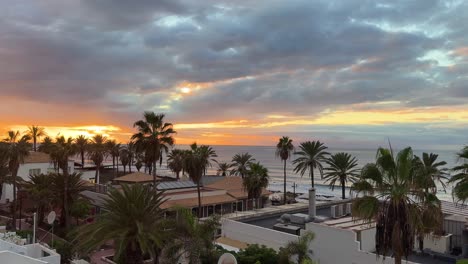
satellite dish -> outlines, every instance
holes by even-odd
[[[56,218],[56,214],[55,211],[52,211],[48,214],[47,219],[48,224],[52,225],[54,222]]]
[[[219,264],[237,264],[237,260],[236,259],[231,253],[225,253],[219,258],[218,263]]]

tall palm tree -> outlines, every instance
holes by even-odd
[[[103,162],[106,156],[107,152],[106,144],[107,140],[105,136],[97,134],[92,137],[90,143],[88,150],[88,155],[89,157],[93,162],[96,166],[96,168],[95,179],[97,184],[100,184],[100,170]]]
[[[122,185],[122,190],[112,189],[109,192],[108,197],[104,199],[103,209],[104,213],[100,215],[96,222],[80,227],[77,233],[77,247],[88,253],[111,240],[115,243],[115,253],[114,260],[120,263],[133,263],[138,264],[143,263],[143,258],[145,254],[149,254],[154,260],[158,261],[158,250],[164,246],[167,229],[164,220],[164,210],[160,208],[164,200],[164,192],[153,192],[148,185],[135,184],[133,185]]]
[[[61,192],[63,200],[62,223],[66,227],[70,227],[69,206],[68,195],[66,194],[70,191],[68,190],[69,184],[68,185],[69,176],[69,171],[68,164],[69,158],[77,154],[78,151],[73,139],[71,137],[67,138],[61,136],[56,138],[56,141],[51,148],[49,154],[54,163],[58,165],[58,168],[62,170],[63,177],[65,183],[61,186],[65,189]]]
[[[118,173],[118,164],[119,156],[121,152],[121,145],[119,142],[118,144],[116,140],[107,140],[106,142],[106,146],[108,154],[112,157],[112,163],[113,167],[114,177],[116,177],[116,173]],[[117,171],[116,168],[116,160],[117,162]]]
[[[191,180],[197,185],[198,201],[198,217],[200,218],[202,217],[201,202],[201,194],[200,189],[202,181],[203,176],[206,171],[208,166],[210,166],[210,161],[216,154],[212,148],[208,146],[198,146],[195,142],[191,146],[191,150],[186,152],[184,160],[184,169],[188,174]]]
[[[259,204],[259,200],[261,196],[262,192],[268,185],[269,181],[268,170],[258,162],[256,163],[250,163],[250,168],[246,176],[243,180],[243,188],[247,191],[249,199],[254,199],[255,203],[254,207],[258,208]]]
[[[180,172],[183,170],[184,166],[185,151],[178,149],[174,149],[168,154],[167,159],[167,165],[169,169],[173,171],[176,175],[176,179],[179,180],[180,178]]]
[[[286,161],[290,158],[291,154],[294,149],[294,146],[292,141],[293,140],[286,136],[282,136],[284,137],[280,138],[278,144],[277,142],[276,151],[276,156],[281,158],[281,159],[284,163],[283,171],[284,173],[284,191],[283,202],[285,205],[287,200],[286,189]]]
[[[129,173],[132,173],[132,168],[134,160],[136,156],[136,147],[134,142],[130,141],[127,145],[126,147],[128,151],[129,159]]]
[[[433,215],[441,215],[440,202],[434,194],[424,192],[419,188],[414,188],[415,166],[413,160],[413,153],[411,148],[407,147],[399,152],[395,158],[391,149],[379,148],[376,157],[376,162],[368,164],[362,169],[360,180],[354,183],[352,188],[356,193],[357,198],[353,202],[352,212],[354,218],[362,219],[369,222],[376,221],[376,250],[378,254],[385,255],[390,250],[393,252],[396,264],[400,264],[403,257],[407,257],[411,252],[414,246],[414,240],[415,236],[418,232],[418,227],[424,224],[424,207],[419,206],[422,196],[426,196],[425,201],[430,201],[434,205],[431,209]]]
[[[51,137],[47,136],[45,137],[44,137],[39,147],[38,146],[38,151],[43,152],[49,154],[50,154],[51,150],[52,150],[54,145],[54,141]]]
[[[288,242],[286,246],[280,250],[280,258],[283,257],[289,259],[285,262],[290,263],[289,260],[292,257],[297,256],[297,263],[301,264],[309,262],[308,263],[312,262],[313,263],[311,258],[312,252],[310,249],[310,243],[315,239],[315,235],[312,231],[307,231],[299,237],[297,241],[292,241]]]
[[[85,162],[84,157],[85,159],[85,153],[87,150],[89,143],[89,142],[88,138],[83,135],[79,135],[75,140],[75,143],[78,149],[79,154],[80,152],[81,162],[82,168],[84,168],[84,164]]]
[[[120,150],[120,155],[119,153],[120,159],[120,160],[124,169],[124,175],[126,172],[126,168],[128,164],[129,166],[130,160],[130,152],[128,148],[126,147],[122,147]]]
[[[0,198],[2,197],[3,185],[5,183],[10,183],[9,178],[10,180],[9,174],[9,170],[8,166],[9,162],[9,153],[8,151],[9,149],[7,144],[3,142],[0,142]]]
[[[240,175],[243,179],[245,175],[246,175],[249,168],[250,163],[254,162],[255,160],[250,153],[239,153],[235,155],[234,155],[232,159],[232,165],[233,169],[231,171],[231,175]]]
[[[170,263],[179,263],[180,256],[187,256],[189,263],[196,264],[201,263],[200,257],[205,252],[211,252],[214,248],[214,241],[216,232],[220,225],[218,217],[212,217],[200,222],[192,213],[191,210],[184,208],[176,208],[176,216],[174,230],[175,236],[169,244],[165,251],[165,259]]]
[[[299,151],[294,153],[295,155],[300,156],[293,161],[293,165],[295,165],[294,172],[296,173],[300,173],[302,177],[309,169],[311,181],[311,185],[314,189],[314,169],[318,169],[322,177],[323,173],[323,168],[322,163],[329,154],[326,150],[327,148],[322,142],[318,141],[307,141],[299,144]]]
[[[325,158],[325,163],[329,166],[323,169],[326,171],[324,178],[329,184],[333,191],[337,182],[341,185],[342,191],[342,199],[346,199],[345,192],[346,182],[350,181],[353,183],[358,180],[359,172],[357,161],[357,159],[349,154],[347,153],[341,152],[332,155],[326,159]]]
[[[134,127],[139,131],[130,138],[136,145],[136,149],[143,150],[146,152],[148,160],[152,165],[153,185],[156,186],[156,170],[157,160],[159,162],[162,151],[168,152],[169,147],[174,145],[174,140],[173,136],[176,132],[173,128],[172,123],[164,122],[165,114],[156,114],[153,112],[144,112],[144,119],[138,121],[134,123]]]
[[[449,183],[455,183],[452,192],[453,197],[459,202],[465,203],[468,198],[468,146],[465,146],[461,151],[457,153],[458,161],[459,165],[456,166],[451,170],[457,173],[449,180]]]
[[[33,149],[35,153],[37,150],[36,146],[37,142],[37,140],[44,136],[48,136],[47,135],[44,128],[42,127],[31,125],[33,126],[29,126],[26,134],[33,140]]]
[[[225,162],[216,162],[218,166],[217,173],[218,177],[219,175],[223,176],[227,176],[228,173],[229,175],[229,172],[232,166],[232,164]]]
[[[446,186],[445,182],[449,179],[448,178],[447,168],[441,168],[447,164],[445,161],[437,161],[438,155],[431,153],[423,153],[421,158],[416,155],[414,159],[416,170],[415,180],[417,181],[418,186],[422,187],[427,192],[437,193],[437,183],[439,183],[445,191]]]
[[[13,230],[17,229],[16,228],[16,218],[17,200],[16,202],[17,194],[17,180],[18,172],[20,164],[24,164],[24,160],[29,154],[29,149],[31,148],[31,144],[29,143],[30,137],[26,135],[21,136],[20,131],[8,131],[8,136],[3,140],[7,144],[8,162],[8,167],[11,174],[13,185],[13,224]]]

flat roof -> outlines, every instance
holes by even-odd
[[[123,182],[134,183],[138,183],[153,182],[153,176],[145,173],[140,172],[136,172],[115,178],[114,181]],[[155,176],[157,177],[157,181],[158,180],[162,179],[158,176]]]
[[[231,196],[226,194],[222,194],[224,195],[217,195],[201,197],[201,202],[202,206],[220,204],[232,202],[236,202],[237,200]],[[188,208],[197,207],[198,205],[198,197],[193,197],[195,198],[191,198],[172,200],[168,200],[163,203],[161,207],[164,208],[169,208],[175,206],[179,206]]]

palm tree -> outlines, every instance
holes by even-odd
[[[64,188],[62,192],[58,192],[62,194],[61,198],[63,199],[62,223],[68,228],[70,226],[69,209],[69,204],[68,197],[67,193],[69,192],[68,188],[69,186],[68,182],[69,178],[69,171],[68,164],[69,158],[77,154],[78,150],[76,144],[75,146],[74,141],[71,137],[67,138],[61,136],[56,138],[56,142],[51,146],[49,154],[54,163],[58,165],[58,168],[62,170],[63,177],[65,183],[61,186]]]
[[[191,150],[186,152],[184,160],[184,170],[188,173],[191,180],[197,185],[198,201],[198,217],[200,218],[202,217],[201,204],[201,198],[200,187],[202,182],[202,178],[206,171],[208,166],[210,165],[210,161],[211,157],[216,156],[216,154],[212,148],[208,146],[198,146],[195,142],[191,146]]]
[[[250,163],[254,162],[256,160],[248,153],[239,153],[235,155],[234,155],[232,159],[232,165],[233,169],[231,171],[231,175],[239,175],[243,178],[247,173]]]
[[[39,147],[38,146],[38,151],[43,152],[48,154],[52,151],[54,144],[54,140],[48,136],[45,136],[43,140]]]
[[[103,162],[106,156],[107,152],[106,144],[107,140],[108,139],[104,136],[98,134],[93,136],[90,142],[90,145],[88,149],[88,155],[89,157],[93,162],[96,166],[96,168],[95,179],[97,184],[100,184],[100,170]]]
[[[84,168],[84,163],[85,153],[87,149],[89,142],[88,138],[83,135],[79,135],[75,140],[75,143],[78,149],[79,154],[80,152],[81,162],[82,168]]]
[[[447,168],[439,168],[448,164],[444,161],[436,162],[439,155],[431,153],[422,153],[422,159],[417,156],[416,155],[414,159],[416,170],[415,180],[417,185],[422,188],[427,192],[437,193],[437,181],[441,186],[445,191],[446,185],[445,183],[448,179]]]
[[[27,135],[33,140],[33,149],[35,153],[37,149],[36,146],[37,140],[44,136],[48,136],[47,135],[44,128],[42,127],[31,125],[33,126],[28,127]]]
[[[452,192],[453,197],[459,202],[465,203],[468,198],[468,146],[465,146],[461,151],[457,153],[458,161],[459,165],[455,166],[452,170],[458,174],[453,175],[449,182],[450,183],[455,183]]]
[[[51,204],[53,201],[53,196],[55,195],[52,190],[50,182],[51,176],[46,174],[40,174],[36,175],[29,175],[30,180],[24,183],[24,187],[33,203],[38,216],[38,220],[40,225],[42,223],[47,209],[49,209]]]
[[[168,154],[167,159],[167,165],[169,169],[176,173],[176,179],[179,180],[180,178],[180,172],[183,170],[184,166],[185,151],[183,150],[178,149],[174,149]]]
[[[284,137],[280,138],[278,144],[277,142],[276,151],[276,156],[281,158],[281,159],[284,163],[283,172],[284,170],[284,191],[283,202],[285,205],[287,200],[286,189],[286,162],[289,158],[294,148],[292,141],[293,140],[286,136],[282,136]]]
[[[126,148],[128,150],[129,160],[129,173],[132,173],[132,168],[134,159],[136,155],[136,148],[135,143],[134,143],[130,141],[127,145]]]
[[[164,192],[153,192],[148,185],[135,184],[133,185],[122,185],[122,190],[112,189],[108,192],[108,197],[104,199],[103,209],[104,213],[100,215],[96,222],[83,226],[77,231],[77,247],[86,252],[91,251],[111,240],[115,243],[115,252],[114,261],[121,263],[133,263],[138,264],[143,263],[143,258],[145,254],[149,254],[156,262],[158,259],[158,251],[164,244],[167,229],[164,223],[164,210],[160,208],[164,200]]]
[[[16,230],[16,218],[17,200],[16,202],[17,194],[17,180],[18,172],[20,164],[24,164],[24,160],[29,154],[29,149],[31,148],[31,144],[29,143],[30,137],[26,135],[21,136],[19,131],[8,131],[8,137],[3,140],[7,144],[8,162],[8,167],[11,174],[13,185],[13,219],[13,230]]]
[[[106,142],[106,146],[108,154],[112,157],[112,163],[113,167],[114,177],[116,176],[116,171],[118,174],[118,164],[119,156],[121,152],[121,145],[119,142],[118,144],[116,140],[107,140]],[[116,159],[117,161],[117,171],[116,168]]]
[[[144,119],[134,123],[134,127],[139,131],[130,138],[136,145],[137,150],[141,150],[146,152],[147,161],[152,164],[153,185],[156,186],[156,167],[157,163],[160,159],[161,153],[164,150],[167,154],[169,146],[173,146],[174,142],[173,136],[176,132],[173,128],[173,124],[164,122],[165,114],[156,114],[153,112],[144,112]]]
[[[122,147],[120,150],[120,160],[124,169],[124,175],[126,172],[126,166],[129,165],[130,161],[130,152],[128,148],[126,147]]]
[[[81,179],[82,174],[75,172],[67,175],[64,173],[53,173],[49,174],[49,183],[51,179],[51,184],[49,188],[51,188],[53,196],[53,204],[61,209],[61,224],[67,227],[70,225],[70,214],[74,204],[81,196],[81,192],[86,191],[85,182]]]
[[[217,173],[218,177],[219,175],[223,176],[227,176],[231,167],[232,167],[232,164],[224,162],[216,162],[218,166]]]
[[[255,203],[254,207],[258,209],[259,202],[262,192],[268,185],[269,179],[268,172],[267,168],[266,168],[259,163],[251,163],[250,168],[246,176],[243,180],[243,188],[247,191],[249,199],[254,199]]]
[[[9,167],[8,169],[9,159],[8,146],[5,142],[0,142],[0,198],[2,197],[3,185],[5,183],[10,183],[8,175],[9,175]]]
[[[280,258],[283,257],[288,258],[287,263],[291,257],[297,256],[297,263],[301,264],[304,263],[309,263],[313,262],[310,256],[312,255],[312,251],[310,248],[310,243],[315,239],[315,235],[312,231],[307,231],[299,237],[297,241],[290,241],[285,247],[280,249]]]
[[[311,185],[314,189],[314,169],[318,168],[321,176],[323,175],[323,168],[322,163],[325,159],[325,157],[330,154],[326,151],[327,147],[319,141],[307,141],[302,143],[301,143],[299,147],[300,151],[294,153],[294,154],[300,156],[294,160],[293,163],[295,165],[294,172],[296,173],[300,173],[302,177],[309,169],[311,181]]]
[[[419,205],[422,200],[422,196],[426,196],[425,201],[429,201],[434,205],[431,209],[433,215],[441,215],[440,202],[434,194],[424,192],[419,188],[415,188],[414,182],[415,164],[413,160],[412,148],[408,147],[400,151],[395,158],[392,149],[379,148],[377,154],[375,163],[367,164],[362,170],[360,180],[354,183],[352,188],[356,193],[356,198],[353,202],[352,210],[354,218],[360,219],[371,222],[376,220],[376,250],[378,254],[385,255],[390,250],[393,252],[396,264],[400,264],[403,256],[407,257],[411,252],[414,246],[414,239],[418,232],[418,227],[425,224],[424,213],[425,207]]]
[[[357,159],[349,154],[347,153],[341,152],[332,155],[326,159],[325,158],[325,162],[329,166],[323,169],[326,171],[324,178],[329,184],[333,191],[337,182],[341,185],[342,191],[342,199],[345,199],[345,192],[346,182],[350,181],[353,183],[358,180],[359,172],[357,161]]]
[[[214,241],[216,232],[220,225],[218,217],[212,217],[200,222],[192,213],[191,210],[184,208],[176,208],[176,216],[174,230],[175,235],[171,242],[165,251],[165,259],[170,263],[179,263],[180,256],[187,256],[189,263],[196,264],[201,263],[200,257],[205,252],[211,252],[214,248]]]

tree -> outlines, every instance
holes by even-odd
[[[76,147],[78,148],[78,152],[80,153],[81,161],[82,168],[84,168],[84,164],[85,162],[84,157],[85,159],[85,153],[87,149],[89,142],[88,138],[83,135],[79,135],[75,140]]]
[[[31,148],[31,144],[29,143],[30,137],[26,135],[21,136],[19,131],[9,131],[7,136],[4,140],[7,146],[6,153],[8,153],[8,168],[11,174],[13,185],[13,202],[12,206],[13,210],[13,230],[16,230],[16,220],[17,200],[16,202],[17,194],[17,180],[18,172],[20,164],[24,164],[24,160],[29,154],[29,149]]]
[[[79,219],[85,218],[85,217],[89,215],[91,209],[91,205],[88,200],[83,198],[78,198],[72,205],[70,211],[70,215],[76,219],[76,223],[78,227],[79,223]]]
[[[172,123],[164,122],[165,114],[156,114],[153,112],[144,112],[144,119],[138,121],[134,123],[134,127],[139,131],[130,138],[135,143],[137,150],[146,152],[145,157],[148,165],[148,163],[152,164],[153,185],[156,186],[157,181],[156,170],[157,161],[159,161],[162,151],[168,152],[168,148],[174,144],[174,140],[173,136],[176,132],[173,128]]]
[[[100,184],[100,170],[107,153],[107,150],[106,145],[107,139],[105,136],[97,134],[92,137],[88,150],[88,155],[89,157],[93,162],[96,166],[96,168],[95,179],[97,184]]]
[[[414,186],[415,168],[412,149],[408,147],[399,152],[395,158],[392,149],[379,148],[376,157],[376,162],[368,164],[362,169],[360,180],[354,183],[352,188],[356,193],[357,197],[353,202],[352,210],[354,218],[376,222],[376,250],[379,255],[385,255],[390,249],[393,253],[396,264],[401,264],[402,257],[407,257],[411,252],[414,246],[414,238],[418,231],[418,226],[425,225],[424,212],[424,207],[419,205],[423,195],[427,196],[426,201],[430,201],[434,205],[431,209],[433,215],[441,215],[440,202],[435,195],[421,191],[421,189]]]
[[[233,169],[231,171],[231,175],[239,175],[243,178],[247,173],[250,163],[254,162],[256,160],[248,153],[239,153],[235,155],[234,155],[232,159],[232,165]]]
[[[341,185],[342,193],[342,199],[346,198],[345,194],[346,182],[350,181],[353,183],[358,180],[359,172],[357,161],[357,159],[349,154],[347,153],[341,152],[332,155],[325,160],[325,163],[329,166],[323,169],[326,171],[324,178],[333,191],[337,182]]]
[[[174,149],[168,154],[167,159],[167,164],[168,168],[176,174],[176,179],[179,180],[180,178],[180,172],[183,170],[184,166],[185,151],[183,150],[178,149]]]
[[[118,174],[118,162],[121,151],[121,145],[119,142],[118,144],[116,140],[107,140],[105,144],[106,144],[107,152],[112,158],[112,167],[113,165],[114,179],[116,176],[116,171]],[[116,168],[116,160],[117,162],[117,171]]]
[[[281,158],[281,159],[284,163],[283,172],[284,170],[284,190],[283,203],[286,204],[287,197],[286,192],[286,162],[289,158],[294,148],[292,141],[289,137],[283,136],[284,137],[280,138],[278,144],[277,142],[276,151],[276,156]]]
[[[191,150],[186,152],[186,155],[184,161],[184,169],[188,174],[190,179],[197,185],[198,201],[198,217],[200,218],[202,217],[201,202],[201,196],[200,189],[202,178],[205,173],[207,168],[210,164],[210,161],[216,154],[212,148],[208,146],[198,146],[195,142],[191,146]]]
[[[31,125],[33,126],[29,126],[27,131],[26,135],[33,140],[33,149],[35,153],[37,150],[36,146],[37,142],[37,140],[44,136],[48,136],[47,135],[44,128],[42,127]]]
[[[273,264],[278,263],[278,255],[276,251],[263,245],[259,246],[258,244],[251,244],[246,248],[240,250],[237,255],[237,259],[239,264],[246,264],[267,263],[271,263]]]
[[[50,176],[46,174],[40,174],[36,175],[29,175],[30,180],[24,183],[24,187],[33,203],[38,217],[38,223],[40,224],[42,223],[47,209],[49,209],[53,201],[53,195],[52,188],[50,188]]]
[[[63,191],[57,192],[62,194],[63,204],[62,224],[64,224],[67,229],[70,225],[69,218],[69,204],[68,197],[67,193],[69,192],[68,188],[69,186],[68,182],[69,170],[68,163],[70,157],[74,156],[77,152],[77,148],[72,138],[65,138],[64,136],[56,137],[56,142],[50,147],[49,154],[51,158],[58,166],[62,171],[64,181],[65,183],[61,186],[64,188]]]
[[[323,173],[323,168],[322,163],[329,154],[326,150],[327,148],[322,142],[318,141],[307,141],[300,144],[299,147],[300,151],[294,153],[294,154],[300,156],[293,161],[293,165],[295,165],[294,172],[296,173],[300,173],[302,177],[309,169],[311,181],[311,185],[314,189],[314,169],[318,169],[322,177]]]
[[[49,186],[52,190],[53,198],[52,202],[54,206],[61,209],[60,220],[61,225],[68,228],[70,225],[70,218],[71,210],[76,202],[81,196],[81,192],[86,191],[85,182],[81,179],[82,174],[75,172],[70,174],[60,173],[53,173],[49,174]]]
[[[301,264],[307,261],[312,261],[311,257],[312,251],[310,248],[310,243],[315,239],[315,235],[312,231],[307,231],[299,237],[297,241],[292,241],[288,242],[286,246],[280,249],[279,255],[281,255],[289,259],[296,256],[297,258],[297,263]]]
[[[126,167],[128,164],[130,168],[129,162],[130,164],[130,152],[128,148],[126,147],[122,147],[120,150],[120,160],[124,169],[124,175],[126,172]]]
[[[114,261],[121,263],[134,263],[138,264],[143,263],[144,254],[148,254],[157,261],[158,257],[158,249],[161,249],[165,243],[166,232],[169,230],[164,221],[164,210],[160,208],[164,200],[164,192],[154,192],[148,185],[134,184],[132,185],[122,185],[122,190],[111,189],[105,199],[102,208],[104,212],[99,217],[95,222],[81,227],[78,229],[76,241],[77,247],[85,252],[89,252],[111,240],[115,243],[115,252]]]
[[[243,188],[247,191],[249,199],[254,199],[255,203],[255,207],[258,207],[258,201],[261,196],[262,192],[268,185],[269,179],[268,172],[267,168],[266,168],[259,163],[251,163],[250,168],[246,176],[243,180]]]
[[[232,164],[224,162],[216,162],[218,166],[217,173],[218,177],[219,175],[223,176],[227,176],[231,167],[232,167]]]
[[[465,146],[461,151],[457,153],[458,161],[459,165],[456,166],[451,170],[456,173],[449,181],[449,183],[453,183],[455,184],[453,188],[452,193],[453,197],[459,202],[465,203],[468,198],[468,146]]]
[[[445,182],[449,179],[448,178],[447,168],[440,168],[448,163],[444,161],[437,162],[438,155],[433,153],[423,153],[422,158],[415,156],[414,160],[416,169],[415,173],[415,177],[416,183],[419,187],[424,189],[427,192],[437,193],[437,183],[439,183],[445,191],[446,186]]]
[[[167,249],[166,250],[166,259],[171,263],[178,263],[181,256],[188,256],[189,263],[196,264],[201,263],[200,259],[201,255],[205,255],[214,249],[214,242],[216,231],[220,226],[219,217],[212,217],[203,221],[199,221],[192,213],[191,210],[184,208],[176,208],[176,216],[174,230],[174,236]]]
[[[9,173],[9,167],[8,169],[9,160],[8,145],[3,142],[0,142],[0,198],[2,197],[3,185],[5,183],[10,183],[9,178],[10,180]]]

